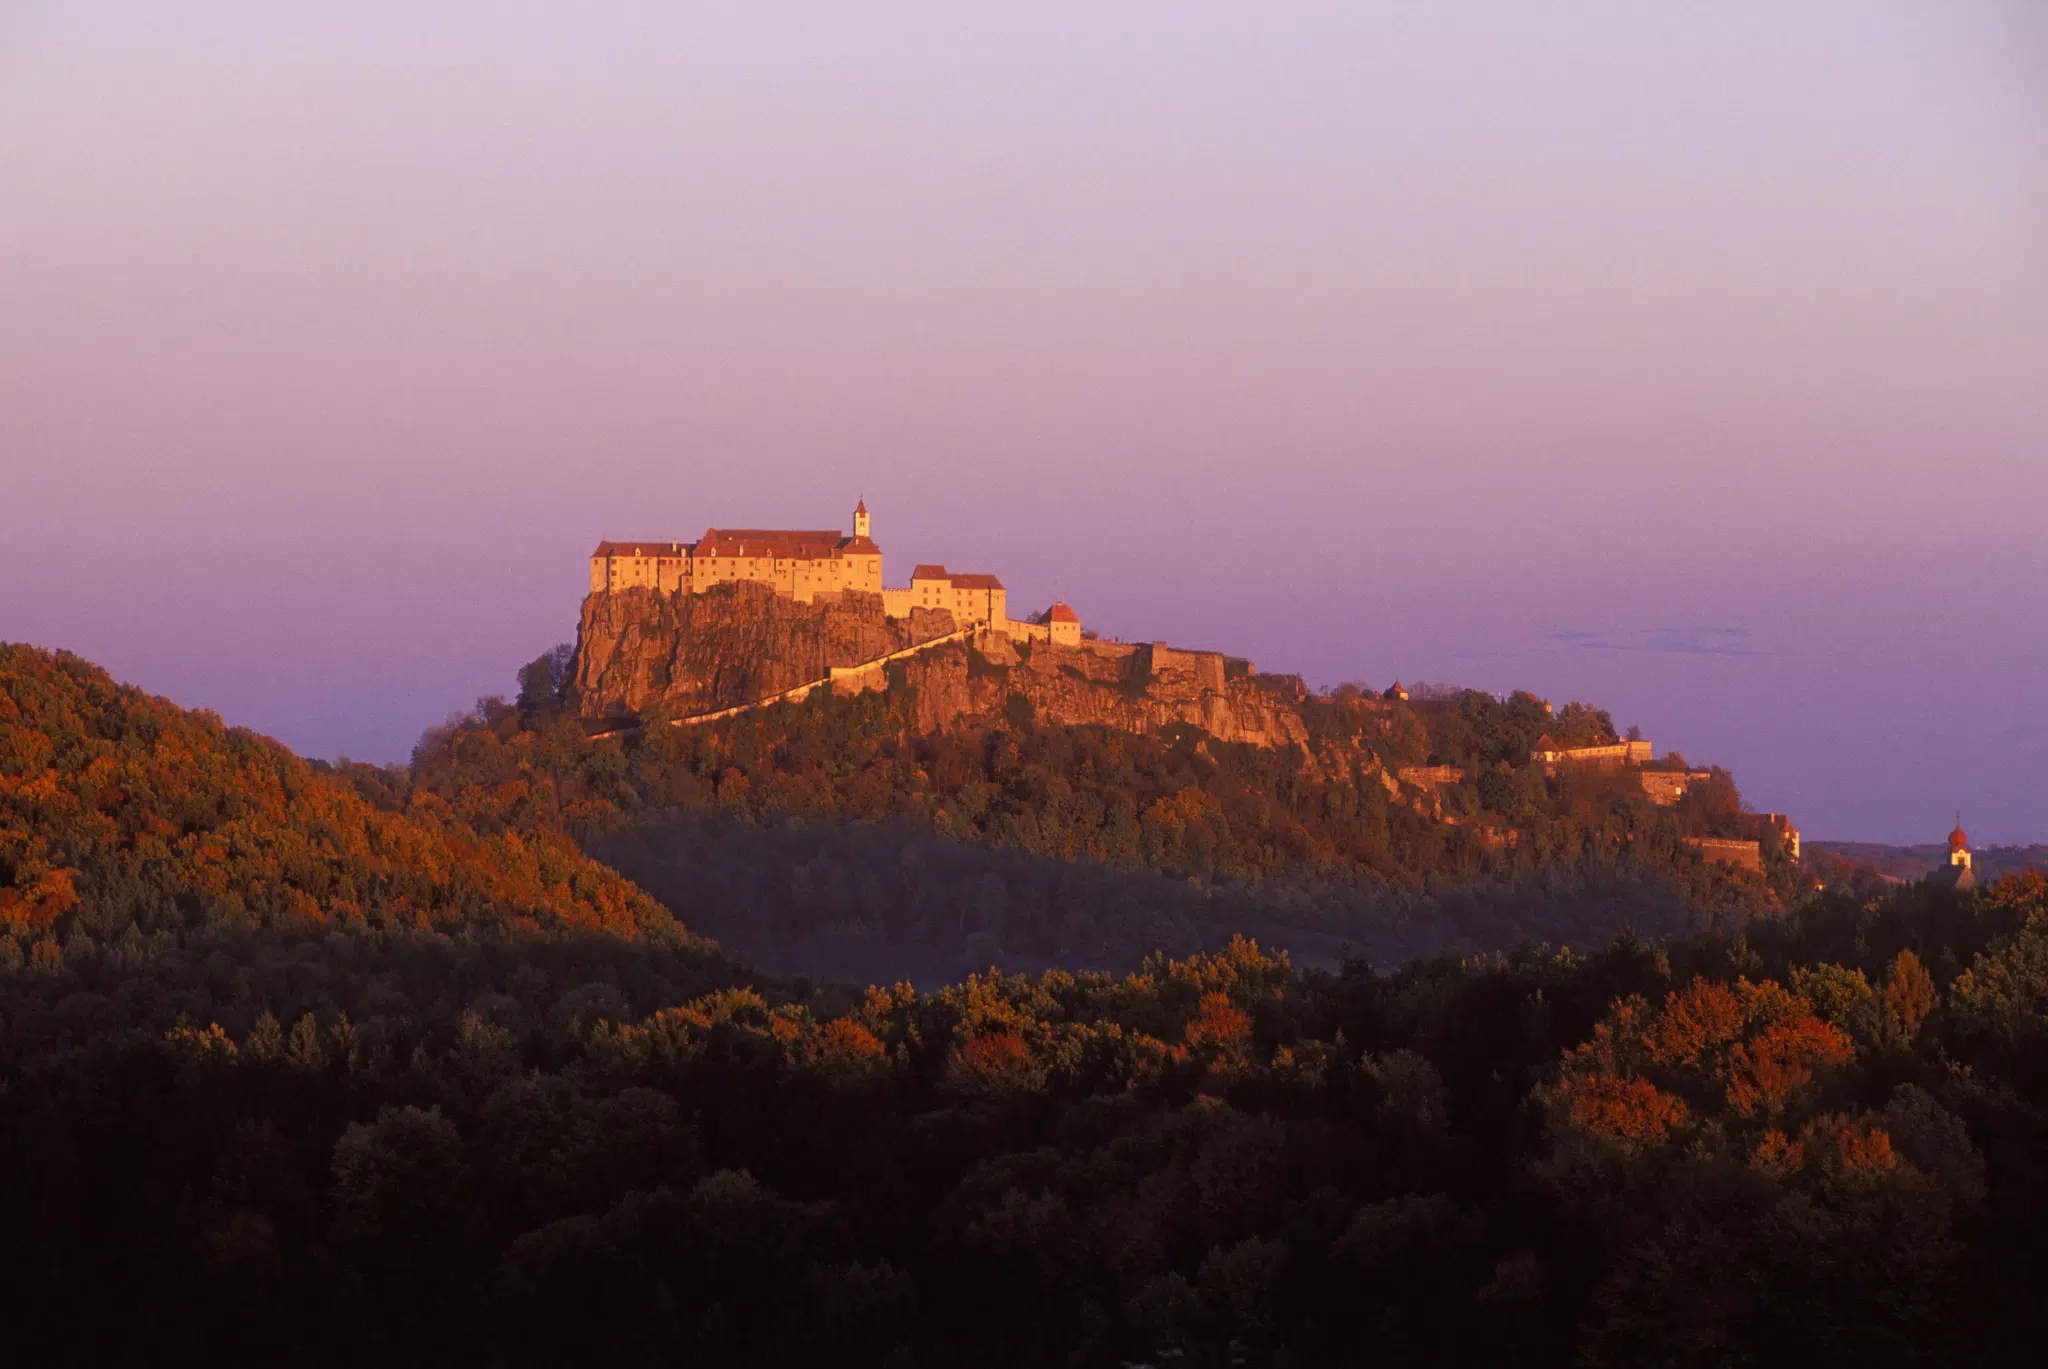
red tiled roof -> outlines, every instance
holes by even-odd
[[[828,559],[838,554],[846,539],[839,530],[713,529],[708,529],[696,549],[698,555],[762,557],[788,559]]]
[[[871,538],[859,537],[850,538],[835,530],[709,529],[698,543],[676,542],[638,542],[602,541],[591,554],[594,558],[617,556],[719,556],[772,557],[782,559],[831,559],[846,555],[879,555],[879,547]]]
[[[626,557],[688,557],[693,549],[691,544],[678,542],[624,542],[602,541],[592,553],[592,558],[621,556]]]
[[[1056,602],[1047,610],[1046,619],[1047,623],[1060,622],[1072,622],[1077,624],[1081,621],[1077,613],[1063,602]]]
[[[986,574],[964,573],[949,573],[943,565],[921,564],[916,567],[911,578],[913,583],[922,580],[935,580],[948,581],[954,589],[1001,590],[1005,588],[996,576]]]

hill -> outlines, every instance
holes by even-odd
[[[1812,841],[1805,844],[1809,851],[1870,870],[1890,880],[1915,881],[1947,863],[1950,852],[1945,844],[1935,843],[1901,846],[1866,842]],[[1974,868],[1980,880],[1992,880],[2008,874],[2019,874],[2031,869],[2048,869],[2048,845],[2037,844],[2023,847],[1992,846],[1972,848]]]
[[[503,989],[510,943],[547,943],[556,972],[575,984],[619,979],[603,967],[628,943],[648,948],[632,957],[642,1002],[670,1001],[731,980],[730,967],[648,895],[550,830],[480,832],[429,794],[373,799],[269,740],[114,682],[102,670],[70,655],[0,643],[0,973],[23,994],[6,1025],[6,1049],[36,1052],[97,1031],[133,1025],[158,1029],[187,1014],[245,1026],[266,1010],[290,1022],[309,1012],[355,1014],[359,1025],[379,1016],[380,993],[436,1004],[434,1019],[451,1025],[471,993]],[[389,1023],[398,1040],[428,1026],[410,1007]],[[500,1007],[512,1012],[522,996],[515,990]]]
[[[1725,776],[1669,809],[1650,802],[1630,775],[1588,771],[1547,776],[1525,763],[1484,788],[1519,807],[1520,827],[1510,829],[1474,786],[1393,796],[1337,743],[1322,754],[1351,773],[1307,775],[1303,751],[1217,742],[1192,729],[1152,735],[1096,726],[1004,724],[983,732],[922,733],[912,695],[823,696],[692,728],[657,728],[596,740],[553,711],[495,703],[427,737],[404,774],[369,773],[364,782],[430,793],[480,830],[561,829],[654,894],[686,901],[694,925],[775,971],[864,980],[949,978],[973,968],[1066,965],[1131,970],[1154,948],[1191,954],[1251,932],[1326,964],[1342,943],[1380,965],[1446,949],[1496,950],[1530,939],[1595,945],[1629,924],[1650,935],[1743,920],[1781,905],[1769,879],[1705,864],[1684,844],[1688,831],[1738,829],[1750,821]],[[1510,706],[1480,694],[1455,706],[1404,713],[1460,738]],[[1318,723],[1347,704],[1311,698],[1303,703]]]
[[[915,702],[911,722],[922,733],[977,728],[1025,714],[1051,725],[1097,725],[1148,734],[1178,723],[1223,741],[1275,745],[1307,739],[1296,705],[1304,692],[1296,677],[1258,675],[1247,661],[1214,653],[1087,639],[1071,646],[1012,639],[994,631],[968,634],[947,610],[917,609],[904,619],[887,618],[878,595],[851,593],[816,603],[795,603],[761,584],[737,581],[700,593],[667,594],[647,587],[586,597],[563,699],[573,711],[591,718],[680,718],[746,705],[815,681],[831,681],[841,694],[885,690]]]
[[[983,967],[1134,969],[1150,951],[1214,951],[1242,932],[1326,965],[1345,947],[1379,965],[1446,950],[1500,950],[1528,939],[1598,945],[1627,925],[1654,936],[1780,911],[1803,887],[1776,830],[1745,811],[1731,777],[1670,758],[1649,769],[1541,765],[1531,754],[1543,736],[1563,745],[1615,742],[1613,723],[1598,709],[1466,691],[1407,701],[1347,688],[1322,695],[1223,655],[1084,640],[1077,648],[952,635],[950,614],[922,615],[914,655],[763,708],[735,703],[896,641],[873,604],[793,604],[756,585],[734,584],[689,597],[634,590],[587,599],[578,645],[531,664],[517,705],[494,700],[426,736],[405,772],[362,772],[366,786],[434,796],[481,831],[561,831],[656,895],[686,902],[692,923],[772,971],[863,980],[944,979]],[[1705,836],[1759,841],[1760,873],[1709,864],[1689,842]]]

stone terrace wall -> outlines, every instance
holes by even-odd
[[[1733,868],[1744,869],[1759,873],[1764,871],[1759,841],[1713,838],[1687,838],[1687,844],[1709,861]]]

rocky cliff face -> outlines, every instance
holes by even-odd
[[[849,593],[836,603],[796,604],[761,586],[738,582],[705,594],[676,596],[645,589],[588,597],[584,604],[569,700],[586,717],[614,716],[659,706],[676,717],[747,703],[955,631],[950,613],[919,611],[904,620],[887,619],[877,596]],[[1189,723],[1224,741],[1272,745],[1306,741],[1295,684],[1254,675],[1247,661],[1163,646],[1085,641],[1078,646],[1021,645],[984,633],[968,641],[946,643],[833,687],[907,690],[921,730],[937,731],[996,722],[1026,699],[1038,721],[1054,724],[1094,724],[1147,733],[1172,723]]]
[[[1038,721],[1053,724],[1090,724],[1148,733],[1175,722],[1194,725],[1223,741],[1273,745],[1307,740],[1292,688],[1256,679],[1245,662],[1229,672],[1221,655],[1170,651],[1162,647],[1085,641],[1075,648],[1036,643],[1022,649],[1000,638],[984,637],[969,643],[949,644],[903,662],[900,679],[913,690],[918,725],[932,731],[1001,718],[1016,697],[1028,700]]]
[[[659,706],[677,717],[743,704],[827,675],[835,667],[851,666],[956,630],[950,613],[918,609],[907,619],[887,619],[879,596],[848,592],[835,601],[800,605],[759,584],[739,582],[696,595],[674,595],[647,588],[587,596],[583,605],[568,700],[580,714],[596,717],[635,713]]]

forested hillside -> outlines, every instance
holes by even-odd
[[[1869,871],[1883,879],[1912,881],[1922,879],[1931,871],[1947,864],[1950,852],[1946,843],[1937,842],[1911,846],[1896,846],[1870,842],[1809,841],[1806,848],[1820,864],[1833,865],[1837,863]],[[1976,877],[1984,881],[2048,865],[2048,844],[2006,847],[1981,845],[1972,847]]]
[[[1448,949],[1499,950],[1528,939],[1598,945],[1626,926],[1657,936],[1773,912],[1801,891],[1798,872],[1718,770],[1671,808],[1651,803],[1634,771],[1546,770],[1529,759],[1539,735],[1589,743],[1614,739],[1606,714],[1576,704],[1553,714],[1536,698],[1465,692],[1408,704],[1342,691],[1289,704],[1307,739],[1297,746],[1227,743],[1183,723],[1150,734],[1103,726],[1041,723],[1019,706],[995,726],[925,732],[914,689],[812,699],[695,727],[652,726],[595,741],[558,703],[554,663],[531,665],[518,703],[493,700],[427,735],[405,773],[357,768],[352,775],[369,793],[433,797],[481,831],[564,831],[747,959],[780,972],[865,980],[950,978],[987,966],[1135,968],[1148,952],[1214,950],[1242,931],[1325,963],[1342,947],[1383,965]],[[1687,836],[1763,836],[1768,864],[1763,878],[1702,863]],[[1418,785],[1395,777],[1414,766],[1456,766],[1463,779]]]
[[[0,973],[11,987],[7,1048],[32,1053],[130,1026],[159,1030],[185,1015],[244,1027],[258,1015],[352,1014],[358,1029],[410,1038],[430,1018],[450,1028],[474,987],[498,981],[512,961],[567,988],[598,981],[634,987],[647,1008],[730,981],[728,965],[649,896],[548,828],[480,832],[428,792],[378,804],[268,740],[121,685],[78,657],[0,643]],[[620,972],[622,948],[632,943],[629,974]],[[519,1012],[518,993],[494,1011]]]
[[[907,823],[747,817],[691,807],[590,837],[587,848],[659,897],[686,903],[696,920],[730,952],[773,972],[865,984],[908,978],[927,986],[997,966],[1016,971],[1056,967],[1134,970],[1153,950],[1183,955],[1218,949],[1239,933],[1289,950],[1311,965],[1354,954],[1382,967],[1450,949],[1508,948],[1528,939],[1597,946],[1629,926],[1647,935],[1681,934],[1703,920],[1702,906],[1668,871],[1620,864],[1516,882],[1452,884],[1435,890],[1371,892],[1327,882],[1296,884],[1273,878],[1207,883],[1143,868],[1126,869],[938,838]],[[1740,921],[1740,905],[1730,897],[1726,919]]]

